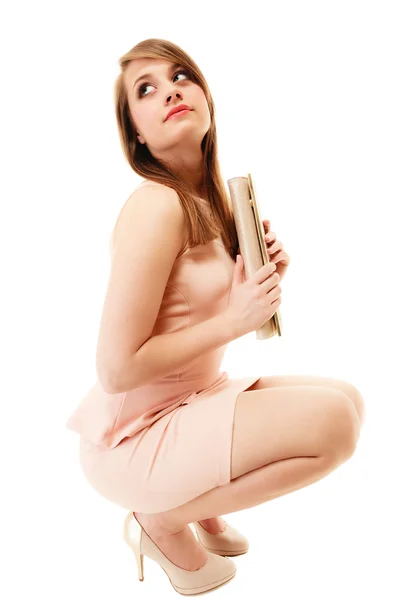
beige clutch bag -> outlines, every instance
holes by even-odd
[[[270,262],[266,244],[264,237],[265,236],[264,227],[261,219],[256,197],[254,185],[251,175],[249,173],[247,177],[236,177],[228,180],[229,191],[231,199],[234,218],[239,243],[240,253],[244,262],[246,280],[265,264]],[[281,321],[279,307],[274,315],[259,328],[256,332],[256,339],[260,340],[269,338],[276,334],[281,335]]]

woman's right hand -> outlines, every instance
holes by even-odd
[[[274,315],[281,302],[280,294],[282,290],[278,284],[280,277],[275,271],[275,263],[271,262],[265,264],[246,280],[244,276],[244,264],[242,256],[238,254],[234,269],[232,283],[228,304],[223,314],[232,327],[237,338],[259,328]]]

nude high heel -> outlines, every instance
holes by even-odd
[[[144,581],[143,560],[145,555],[160,565],[167,575],[172,585],[177,592],[183,595],[192,595],[207,592],[224,584],[234,577],[236,573],[236,564],[228,558],[208,552],[208,559],[205,565],[197,570],[191,571],[180,568],[169,560],[147,534],[136,519],[134,513],[130,511],[125,518],[123,528],[123,538],[132,550],[135,556],[138,570],[139,581]]]
[[[249,543],[246,537],[231,526],[225,522],[226,526],[224,531],[216,533],[210,533],[202,526],[200,522],[194,522],[193,526],[199,542],[202,544],[206,551],[223,556],[236,556],[247,553],[249,547]]]

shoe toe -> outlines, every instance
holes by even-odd
[[[171,582],[176,590],[180,593],[186,595],[198,594],[213,589],[222,585],[227,582],[235,576],[237,569],[235,563],[228,558],[216,554],[208,553],[208,559],[205,565],[196,571],[187,571],[180,569],[175,569],[175,580]],[[176,577],[176,572],[179,572],[179,578]]]
[[[199,540],[207,551],[230,555],[242,554],[248,551],[249,545],[247,538],[227,523],[226,529],[222,532],[214,534],[210,533],[203,528],[201,524],[197,522],[195,525],[195,529]]]

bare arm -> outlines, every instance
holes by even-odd
[[[101,319],[96,355],[96,367],[99,380],[105,391],[112,394],[130,390],[175,371],[205,352],[224,345],[235,337],[233,324],[222,314],[182,330],[168,334],[152,335],[167,283],[177,255],[183,247],[186,236],[186,225],[179,197],[174,190],[162,185],[155,184],[142,187],[135,191],[123,209],[115,229],[113,259]],[[164,239],[167,230],[169,240]]]
[[[144,385],[155,379],[166,376],[198,357],[205,352],[225,345],[236,338],[233,329],[222,313],[211,318],[176,332],[154,336],[147,340],[124,365],[111,384],[112,393],[121,393]]]

